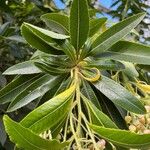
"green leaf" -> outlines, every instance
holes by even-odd
[[[53,98],[46,102],[42,105],[37,108],[27,115],[20,123],[20,124],[36,133],[41,133],[46,130],[49,129],[50,129],[58,124],[68,114],[70,109],[71,109],[71,105],[73,100],[73,96],[75,88],[75,86],[72,86],[67,90]]]
[[[28,23],[23,23],[23,27],[24,25],[26,27],[38,36],[42,38],[46,41],[49,42],[48,39],[49,38],[50,40],[50,38],[54,39],[58,39],[61,40],[69,38],[69,36],[57,33],[44,29],[41,28],[30,24]],[[51,43],[51,40],[50,41]]]
[[[66,142],[61,143],[56,140],[47,140],[42,138],[28,129],[22,126],[18,123],[17,123],[12,120],[7,116],[5,115],[3,119],[4,121],[6,131],[8,134],[10,138],[10,140],[16,144],[18,148],[22,148],[26,150],[54,150],[63,149],[70,143]]]
[[[74,62],[76,61],[76,53],[75,48],[71,45],[69,41],[67,40],[64,41],[63,39],[62,41],[58,41],[57,44],[62,48],[62,52],[63,50],[65,54]]]
[[[97,82],[92,84],[100,91],[114,103],[117,105],[118,105],[123,108],[134,113],[140,114],[144,114],[145,113],[145,109],[142,103],[134,96],[127,90],[122,86],[116,82],[104,76],[103,77],[102,75],[101,80],[100,80]]]
[[[68,36],[69,32],[69,20],[68,16],[62,14],[54,13],[47,13],[49,14],[45,14],[41,16],[41,20],[43,20],[46,24],[52,31],[57,32],[63,34],[67,34]]]
[[[131,62],[135,63],[140,64],[150,65],[150,47],[145,45],[131,42],[125,41],[120,41],[118,42],[114,45],[112,46],[108,52],[103,53],[97,56],[100,57],[110,59],[119,60],[124,61]]]
[[[83,80],[82,83],[83,85],[82,92],[88,99],[92,101],[92,103],[94,103],[97,108],[101,110],[101,107],[98,99],[95,94],[95,93],[89,83],[85,80]]]
[[[122,62],[125,66],[125,70],[124,68],[123,72],[130,77],[134,78],[135,76],[135,78],[139,77],[139,74],[135,67],[135,65],[129,62]]]
[[[0,91],[0,104],[4,104],[8,102],[10,102],[23,90],[31,84],[33,83],[31,82],[33,82],[40,77],[42,76],[40,75],[35,75],[37,76],[29,75],[25,75],[23,76],[19,76],[17,77],[11,82],[2,89]]]
[[[125,68],[124,64],[118,61],[110,60],[101,60],[103,59],[96,60],[92,59],[90,62],[90,64],[89,62],[87,66],[90,67],[95,67],[101,70],[115,70],[113,71],[117,70],[121,70],[125,69]]]
[[[107,20],[107,18],[101,18],[97,19],[94,19],[90,20],[90,27],[89,32],[89,36],[93,36],[95,33],[99,31],[101,27]]]
[[[113,45],[124,37],[133,29],[139,24],[144,17],[145,15],[145,13],[141,13],[137,14],[126,19],[118,23],[107,30],[99,36],[96,39],[93,43],[92,45],[92,49],[90,53],[90,54],[95,55],[102,53],[100,52],[105,52],[107,50]]]
[[[9,106],[7,110],[7,112],[11,112],[24,106],[36,99],[43,96],[44,94],[58,84],[61,80],[60,76],[54,77],[49,75],[45,75],[41,77],[33,82],[26,88],[22,91],[20,93],[15,99],[13,99]]]
[[[61,54],[63,53],[59,50],[57,50],[56,45],[56,44],[51,37],[44,34],[36,29],[31,27],[32,26],[28,26],[28,24],[23,24],[21,27],[21,31],[23,36],[30,46],[39,50],[46,53],[51,54]]]
[[[96,12],[97,13],[101,12],[95,9],[91,8],[89,10],[89,17],[91,17],[91,18],[96,16]]]
[[[22,75],[27,74],[32,74],[41,73],[41,70],[37,67],[34,65],[34,61],[27,61],[20,63],[13,66],[7,69],[3,74],[6,75],[14,75],[18,74]]]
[[[84,101],[84,102],[87,106],[89,111],[90,111],[90,115],[92,123],[96,125],[102,126],[110,128],[118,128],[112,120],[106,115],[95,106],[91,101],[92,100],[88,100],[84,95],[81,95],[81,96]]]
[[[67,116],[65,117],[64,115],[64,118],[55,126],[51,128],[51,133],[53,138],[56,138],[57,136],[60,132],[60,131],[64,125],[66,121]]]
[[[127,125],[124,119],[126,115],[126,114],[125,112],[123,116],[121,113],[113,102],[109,100],[106,96],[99,92],[97,92],[97,97],[101,98],[100,99],[100,103],[102,108],[102,110],[106,115],[110,117],[113,122],[115,122],[116,125],[121,129],[128,129]]]
[[[114,144],[124,147],[131,148],[140,148],[138,149],[145,148],[150,148],[150,134],[144,134],[142,135],[134,133],[129,131],[116,129],[105,128],[103,127],[92,125],[90,125],[91,129],[95,131],[99,136],[113,143]]]
[[[35,65],[36,66],[41,70],[46,73],[53,75],[65,74],[66,73],[70,72],[70,69],[57,67],[55,66],[53,66],[43,62],[39,63],[41,62],[36,62],[34,63]]]
[[[89,30],[89,24],[88,7],[87,0],[74,0],[72,4],[70,15],[70,28],[71,42],[73,46],[74,46],[77,51],[81,50],[80,49],[87,39]]]

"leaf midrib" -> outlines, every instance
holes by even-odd
[[[40,150],[47,150],[39,147],[38,147],[30,142],[28,140],[24,138],[22,134],[19,133],[18,130],[16,130],[12,125],[12,127],[22,138],[24,140],[28,143],[30,144],[28,145],[33,145],[31,146],[35,147]],[[33,132],[33,134],[34,134],[34,133]]]
[[[78,21],[77,34],[77,51],[79,48],[79,42],[80,34],[79,36],[80,32],[80,28],[79,30],[80,24],[80,12],[79,1],[81,0],[77,0],[78,6],[78,10],[77,11],[78,17],[77,21]]]
[[[128,101],[131,105],[135,107],[139,110],[143,112],[143,110],[139,109],[137,106],[132,103],[126,98],[122,97],[122,95],[119,95],[119,97],[121,97],[123,99]],[[102,84],[106,86],[107,84],[107,89],[114,92],[117,96],[119,94],[115,92],[117,91],[111,89],[107,83],[106,84],[107,80],[106,82],[102,82],[104,83]],[[124,106],[119,105],[121,104],[116,103],[118,105],[122,107]],[[115,100],[111,100],[114,101],[115,102]],[[98,81],[100,82],[102,81]],[[101,84],[102,83],[100,83],[100,84]],[[125,109],[126,109],[126,108],[125,107]]]
[[[35,121],[29,128],[33,128],[31,127],[33,126],[37,123],[44,119],[45,118],[49,115],[50,115],[55,112],[62,106],[67,103],[70,99],[70,98],[72,95],[69,97],[68,96],[68,100],[64,101],[60,106],[55,109],[54,110],[43,117],[39,119],[37,120],[39,121]]]
[[[112,36],[111,36],[107,39],[105,40],[101,43],[95,47],[93,49],[91,52],[92,53],[101,45],[103,45],[109,41],[109,40],[115,38],[113,37],[118,36],[119,38],[119,34],[122,32],[127,31],[125,30],[129,28],[129,26],[127,26],[122,30],[121,30]],[[139,22],[139,20],[138,20],[134,21],[134,22],[129,25],[131,26],[133,25],[137,22]],[[128,33],[126,33],[122,38],[126,36]],[[118,42],[117,40],[114,44]],[[105,49],[105,51],[106,51],[106,50]]]
[[[132,145],[138,146],[142,146],[149,145],[150,142],[148,142],[144,144],[127,144],[122,142],[118,142],[111,139],[107,138],[104,136],[100,135],[101,137],[106,139],[109,140],[113,141],[114,143],[123,144],[121,145],[131,146],[132,148]]]
[[[62,27],[64,31],[67,31],[65,32],[69,33],[68,29],[66,29],[63,25],[58,22],[54,20],[49,19],[45,19],[45,20],[53,22],[57,24]]]

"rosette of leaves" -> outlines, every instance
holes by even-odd
[[[0,104],[10,103],[6,112],[10,113],[16,111],[30,103],[35,104],[36,108],[18,123],[12,120],[6,115],[3,119],[5,128],[12,142],[16,143],[16,148],[31,150],[35,150],[82,149],[87,149],[92,148],[97,150],[101,148],[97,143],[102,138],[107,140],[106,149],[113,149],[115,144],[117,149],[142,148],[149,148],[150,144],[150,135],[141,135],[128,131],[124,119],[127,111],[137,114],[145,114],[146,112],[142,103],[129,91],[120,84],[111,79],[110,72],[123,72],[126,68],[126,62],[130,62],[143,65],[150,65],[150,48],[141,44],[123,40],[125,36],[141,22],[145,15],[144,13],[140,13],[114,25],[107,30],[103,30],[106,23],[106,18],[101,18],[97,19],[89,17],[88,5],[86,0],[74,0],[70,12],[70,17],[60,13],[52,13],[43,15],[41,18],[47,25],[47,29],[40,28],[24,22],[21,28],[22,34],[28,44],[37,50],[30,60],[16,65],[8,69],[3,73],[6,75],[17,75],[14,80],[0,91]]]

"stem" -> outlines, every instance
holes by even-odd
[[[81,131],[80,133],[81,129],[81,123],[82,119],[81,115],[82,111],[81,107],[80,92],[80,84],[79,73],[79,69],[77,68],[75,68],[75,74],[76,88],[76,100],[78,108],[78,123],[77,127],[76,132],[79,138],[81,135]]]
[[[70,116],[70,125],[72,132],[74,136],[74,138],[76,142],[78,149],[78,150],[82,150],[81,147],[79,140],[78,142],[78,137],[74,129],[73,121],[72,114]]]
[[[65,142],[67,137],[67,131],[69,119],[69,117],[68,115],[65,126],[64,133],[63,141]]]
[[[88,121],[83,113],[82,112],[82,117],[85,123],[90,136],[92,141],[93,141],[93,143],[95,150],[99,150],[99,148],[98,148],[93,134],[90,129],[88,125]]]

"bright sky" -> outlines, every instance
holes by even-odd
[[[110,8],[111,4],[112,4],[112,0],[99,0],[100,4],[108,8]]]
[[[99,0],[100,4],[108,8],[111,6],[112,0]],[[59,7],[61,9],[63,9],[65,6],[63,3],[62,4],[60,0],[54,0],[58,8]]]

